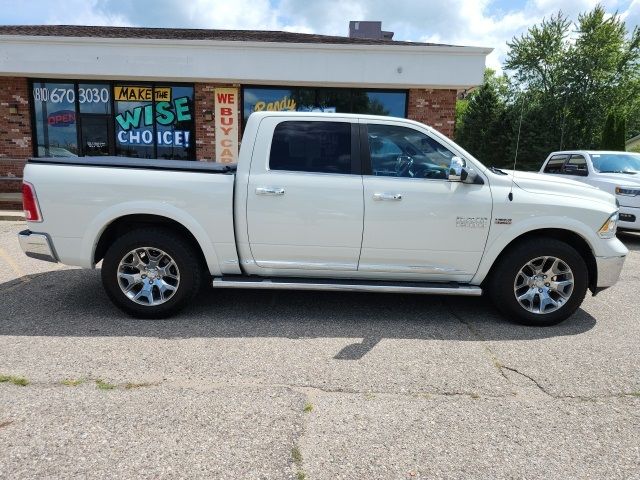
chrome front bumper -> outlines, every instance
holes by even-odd
[[[617,282],[620,276],[626,256],[615,256],[613,257],[596,257],[597,273],[597,289],[603,289],[612,286]]]
[[[49,237],[47,234],[39,233],[34,233],[28,230],[25,230],[18,233],[20,246],[25,254],[29,257],[50,262],[58,262],[58,260]]]

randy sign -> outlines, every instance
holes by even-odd
[[[215,97],[215,110],[214,114],[215,122],[216,162],[225,163],[233,163],[237,162],[238,150],[238,91],[234,88],[216,88],[214,93]]]

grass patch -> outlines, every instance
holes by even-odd
[[[95,381],[95,382],[98,388],[98,389],[105,390],[109,390],[113,389],[117,386],[113,384],[111,384],[100,379],[99,379]]]
[[[410,395],[414,398],[420,398],[428,400],[432,399],[431,398],[431,394],[427,393],[413,393]]]
[[[296,466],[296,476],[297,480],[305,480],[306,474],[302,469],[302,464],[303,460],[301,452],[298,446],[294,445],[291,451],[291,457],[293,461]]]
[[[62,381],[61,384],[67,386],[77,386],[83,383],[83,380],[81,379],[66,379]]]
[[[29,382],[26,378],[17,376],[9,375],[0,375],[0,383],[11,383],[15,385],[21,386],[25,386],[29,384]]]
[[[479,399],[480,397],[480,395],[479,394],[474,392],[475,393],[471,393],[470,396],[473,399]]]
[[[303,411],[306,413],[310,413],[312,412],[314,407],[313,406],[312,404],[307,402],[304,406]]]
[[[14,423],[14,422],[10,420],[8,421],[1,421],[0,424],[0,428],[6,427]]]
[[[302,462],[302,455],[298,447],[295,445],[292,449],[291,453],[291,457],[294,463],[299,466]]]
[[[128,390],[133,389],[141,388],[146,387],[153,386],[153,384],[151,383],[132,383],[130,382],[126,384],[124,388]]]

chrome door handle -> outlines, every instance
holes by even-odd
[[[285,194],[285,190],[283,188],[267,187],[257,187],[255,191],[257,195],[270,196],[280,196]]]
[[[374,200],[379,201],[398,201],[402,200],[402,196],[401,194],[393,193],[374,193],[373,198]]]

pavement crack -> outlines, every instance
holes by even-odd
[[[563,398],[554,395],[549,392],[545,387],[543,387],[541,383],[531,376],[522,372],[515,368],[504,365],[501,365],[501,369],[509,371],[521,376],[528,380],[532,383],[543,393],[550,397],[558,399],[559,398]]]
[[[302,417],[302,435],[304,435],[306,417],[316,413],[316,398],[321,395],[359,395],[371,400],[377,397],[436,399],[450,398],[493,399],[514,398],[518,388],[524,388],[522,382],[514,381],[514,374],[524,379],[538,390],[553,399],[562,400],[594,401],[612,399],[640,399],[640,391],[608,392],[589,395],[555,394],[550,391],[532,376],[510,366],[498,365],[503,377],[514,387],[514,391],[507,393],[498,393],[457,390],[413,390],[409,391],[367,390],[339,387],[330,387],[308,384],[267,383],[245,382],[211,382],[203,380],[194,380],[190,381],[166,379],[162,381],[127,382],[117,381],[107,384],[111,392],[126,392],[156,388],[189,389],[208,392],[220,389],[248,388],[259,389],[287,389],[300,395],[302,399],[300,409]],[[71,389],[94,388],[101,391],[94,377],[86,376],[79,380],[67,379],[57,381],[29,380],[23,385],[11,385],[7,382],[0,383],[0,388],[12,388],[29,390],[35,388],[54,388]]]
[[[474,326],[455,311],[448,301],[443,301],[444,306],[447,308],[451,315],[467,328],[473,337],[482,343],[483,348],[493,365],[505,380],[515,387],[519,387],[504,371],[512,372],[523,377],[536,386],[540,391],[548,396],[555,398],[561,398],[551,394],[545,387],[533,377],[522,372],[515,368],[507,366],[500,360],[495,352],[488,346],[485,338],[476,330]]]
[[[487,340],[476,330],[474,326],[455,311],[448,301],[442,300],[443,305],[455,319],[465,326],[474,338],[481,343],[481,345],[487,356],[498,372],[507,382],[512,383],[511,381],[505,373],[503,369],[503,364],[500,360],[497,355],[487,344]]]
[[[282,386],[303,396],[302,406],[300,409],[301,418],[299,430],[294,434],[294,438],[292,442],[291,455],[292,469],[294,474],[294,478],[301,480],[306,479],[306,474],[304,470],[303,442],[307,432],[308,418],[313,414],[314,408],[314,402],[316,394],[315,389],[309,388],[298,388],[291,386]]]

